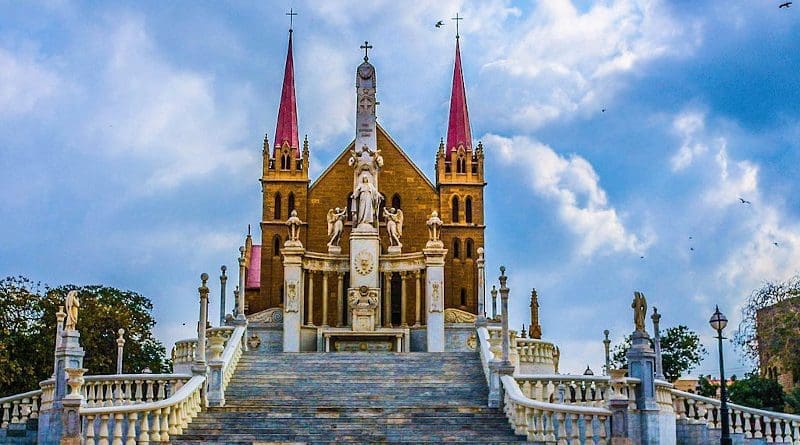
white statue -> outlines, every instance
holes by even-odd
[[[296,210],[292,210],[290,218],[286,222],[286,224],[289,228],[289,241],[299,241],[299,236],[300,226],[304,223],[298,218]]]
[[[386,226],[389,237],[390,245],[395,246],[402,247],[400,240],[402,233],[403,222],[404,218],[402,210],[393,208],[384,208],[384,215],[387,221]]]
[[[78,293],[76,290],[68,291],[65,301],[66,311],[67,318],[66,319],[65,331],[75,331],[78,319],[78,314],[80,306],[80,301],[78,297]]]
[[[356,188],[354,194],[354,206],[356,206],[356,216],[355,223],[356,227],[362,224],[374,225],[375,215],[381,199],[377,189],[370,181],[368,175],[363,175],[361,183]]]
[[[327,214],[327,223],[329,240],[328,247],[339,247],[343,231],[344,225],[343,221],[346,215],[346,210],[338,208],[330,209]]]
[[[438,216],[438,212],[433,211],[431,217],[427,220],[426,224],[428,228],[429,236],[429,241],[440,241],[440,237],[441,227],[443,223],[441,219]]]

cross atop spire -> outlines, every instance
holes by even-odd
[[[292,11],[294,10],[290,8],[290,10],[286,15],[290,17],[290,25],[289,32],[292,33],[293,31],[293,16],[297,16],[299,14]]]
[[[456,16],[450,19],[453,20],[454,20],[456,24],[456,39],[459,39],[460,35],[459,34],[459,21],[463,20],[463,17],[459,17],[459,15],[460,14],[456,13]]]
[[[373,48],[373,46],[371,45],[369,45],[368,41],[366,41],[363,43],[365,44],[360,46],[361,49],[364,49],[365,53],[364,60],[366,62],[368,62],[368,50]]]
[[[299,144],[296,101],[294,77],[293,59],[292,31],[290,27],[288,47],[285,65],[285,69],[274,142],[275,146],[275,157],[278,157],[280,148],[286,143],[298,158],[299,156]],[[297,15],[290,11],[287,15],[292,14]]]
[[[456,44],[456,51],[451,95],[450,110],[447,136],[446,155],[449,160],[451,153],[457,151],[460,145],[469,150],[472,146],[471,133],[467,104],[467,100],[462,70],[459,41],[457,37]]]

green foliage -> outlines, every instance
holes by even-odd
[[[710,382],[709,378],[705,376],[700,376],[698,382],[697,394],[705,397],[716,398],[718,397],[717,392],[719,385],[714,384]]]
[[[53,370],[53,357],[56,327],[56,314],[68,291],[77,289],[81,305],[77,328],[81,334],[81,344],[85,351],[84,367],[89,369],[89,374],[112,374],[116,372],[117,329],[125,329],[124,373],[140,372],[145,368],[149,368],[154,372],[170,372],[170,364],[164,346],[152,336],[152,328],[156,325],[151,313],[153,305],[148,298],[137,293],[103,286],[88,286],[80,287],[68,285],[50,289],[23,277],[8,277],[0,281],[0,370],[0,395],[7,395],[36,389],[39,381],[49,378]]]
[[[800,344],[797,340],[800,336],[800,298],[800,274],[786,281],[767,282],[760,288],[753,291],[742,310],[742,320],[734,337],[734,342],[743,353],[755,364],[759,364],[762,357],[778,357],[784,371],[800,376]],[[761,326],[757,326],[757,314],[759,310],[778,304],[782,303],[776,310],[769,312],[769,323],[763,322]],[[795,299],[794,302],[785,300]]]
[[[748,373],[745,378],[732,383],[728,389],[728,397],[731,402],[749,407],[771,411],[783,412],[784,408],[784,393],[782,388],[777,381],[770,379],[762,378],[755,373]]]
[[[680,325],[665,330],[661,336],[661,346],[663,371],[666,379],[671,382],[676,380],[683,374],[690,371],[699,364],[707,352],[701,343],[698,334],[690,330],[686,326]],[[617,367],[627,367],[627,360],[626,355],[630,347],[630,336],[627,336],[622,343],[615,346],[612,352],[612,364]]]
[[[796,387],[789,392],[784,394],[784,400],[789,411],[794,414],[800,414],[800,388]]]

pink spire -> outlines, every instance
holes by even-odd
[[[299,156],[299,145],[296,101],[294,79],[293,61],[292,40],[292,32],[290,29],[288,47],[283,84],[274,141],[275,145],[275,155],[277,156],[278,149],[286,143],[293,149],[295,156]]]
[[[449,160],[451,152],[456,151],[460,144],[467,148],[471,148],[471,132],[468,113],[467,102],[462,71],[459,42],[458,36],[456,42],[456,50],[450,108],[448,131],[447,135],[446,156]]]

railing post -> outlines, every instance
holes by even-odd
[[[208,298],[209,288],[207,287],[208,275],[204,272],[201,276],[201,285],[198,289],[200,305],[200,311],[197,332],[198,336],[197,347],[194,363],[192,367],[192,373],[195,375],[206,375],[206,342]]]
[[[507,278],[505,275],[505,266],[500,267],[501,274],[499,278],[501,287],[500,287],[502,311],[502,328],[501,332],[502,352],[501,360],[496,357],[489,363],[490,374],[489,403],[489,407],[499,407],[503,399],[503,393],[501,385],[500,377],[504,375],[511,375],[514,371],[514,365],[509,361],[510,343],[508,324],[508,295],[510,289],[506,286]]]
[[[485,252],[483,247],[479,247],[477,250],[478,258],[476,262],[478,274],[477,278],[478,302],[478,311],[476,323],[476,327],[486,327],[487,323],[485,305],[485,258],[484,254]]]
[[[224,382],[224,364],[222,357],[226,344],[226,340],[229,340],[230,334],[230,328],[214,328],[209,331],[209,360],[208,364],[209,370],[209,378],[207,382],[207,397],[209,406],[221,407],[225,405],[225,400],[223,388]]]
[[[226,273],[227,269],[226,265],[222,265],[220,269],[221,269],[220,282],[221,287],[220,290],[220,326],[225,326],[226,306],[226,289],[227,277]]]
[[[123,353],[125,342],[124,334],[125,330],[121,328],[118,331],[118,337],[116,341],[117,345],[117,363],[116,374],[122,374],[123,366]]]
[[[640,383],[636,386],[635,394],[639,425],[638,429],[640,434],[638,443],[645,445],[657,445],[660,441],[659,408],[656,400],[655,375],[655,353],[651,347],[650,338],[645,328],[645,322],[647,305],[645,297],[641,292],[636,292],[632,305],[634,312],[635,329],[631,336],[631,346],[627,354],[627,358],[631,377],[639,379]]]

